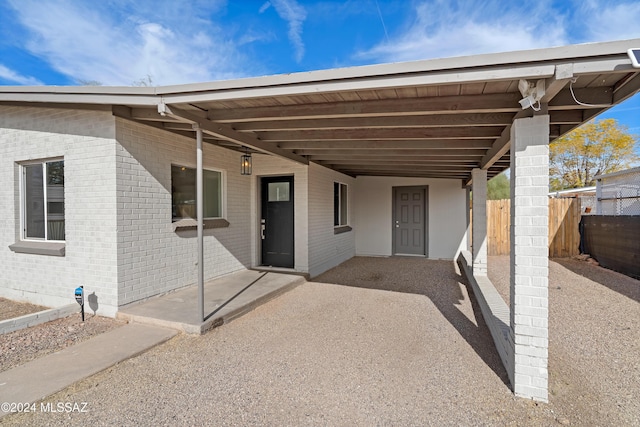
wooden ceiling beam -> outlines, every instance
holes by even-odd
[[[389,128],[416,128],[472,126],[505,126],[511,124],[514,117],[513,113],[477,113],[473,114],[459,114],[455,115],[445,114],[418,115],[412,116],[374,117],[359,117],[316,119],[286,120],[259,121],[235,123],[231,126],[236,130],[245,132],[249,131],[306,130],[364,128],[368,129]],[[550,120],[552,124],[580,124],[583,120],[583,115],[581,111],[565,110],[550,112]]]
[[[201,118],[199,115],[170,106],[166,104],[158,104],[158,110],[162,114],[184,122],[196,124],[205,132],[215,137],[223,139],[263,152],[303,164],[308,164],[308,160],[303,157],[286,150],[281,149],[274,145],[260,140],[248,134],[237,132],[227,125],[212,122],[206,119]]]
[[[367,171],[372,170],[383,171],[396,170],[403,171],[408,169],[400,165],[336,165],[336,168],[342,171]],[[473,167],[459,167],[437,166],[422,166],[414,165],[409,168],[413,171],[437,171],[450,173],[463,172],[470,172]]]
[[[612,106],[614,101],[613,88],[605,86],[604,87],[584,88],[573,88],[573,91],[577,100],[585,104],[598,105],[598,108],[608,108],[599,106]],[[595,108],[591,106],[583,106],[576,103],[569,88],[561,90],[548,104],[549,111],[556,110],[570,109],[574,110]]]
[[[329,162],[342,161],[377,161],[381,160],[393,162],[394,161],[400,161],[404,162],[409,161],[437,162],[474,163],[479,162],[482,156],[480,154],[472,156],[435,156],[425,155],[421,156],[417,155],[407,156],[392,156],[387,154],[371,155],[352,155],[346,156],[342,155],[338,155],[331,153],[323,154],[312,155],[308,157],[310,161],[325,161]]]
[[[370,160],[362,162],[345,160],[345,161],[326,160],[324,161],[314,161],[316,163],[327,166],[333,166],[343,168],[356,168],[362,166],[370,167],[374,168],[378,166],[397,166],[397,169],[402,169],[403,167],[412,168],[429,168],[427,169],[442,167],[444,170],[460,168],[464,168],[464,170],[469,170],[478,167],[478,162],[472,163],[449,163],[431,162],[401,161],[386,161],[382,160],[378,161],[372,161]]]
[[[304,149],[296,149],[294,153],[301,155],[307,156],[331,154],[339,153],[345,156],[364,154],[370,155],[374,153],[377,155],[402,156],[410,157],[417,156],[454,156],[458,157],[477,156],[482,156],[486,153],[486,149],[404,149],[400,150],[392,149],[373,149],[369,148],[337,150],[313,148],[308,148]]]
[[[304,150],[311,149],[334,150],[345,150],[364,149],[373,150],[384,149],[388,150],[433,149],[446,149],[453,150],[457,149],[461,150],[465,149],[484,148],[486,149],[491,148],[493,140],[487,139],[481,140],[438,140],[434,141],[426,140],[388,140],[384,141],[372,140],[349,140],[327,141],[292,141],[280,142],[276,145],[282,149],[291,150]]]
[[[468,175],[468,173],[456,174],[446,174],[431,172],[416,172],[406,171],[402,172],[398,171],[361,171],[354,173],[347,173],[337,170],[340,172],[353,176],[369,176],[392,177],[408,177],[423,178],[464,180]]]
[[[320,103],[308,103],[297,105],[281,105],[275,106],[209,110],[208,119],[217,122],[243,122],[260,121],[323,118],[391,116],[420,115],[427,113],[440,114],[484,113],[514,113],[520,110],[519,100],[522,96],[518,93],[503,93],[499,94],[466,95],[375,100]]]
[[[467,139],[471,140],[493,138],[499,137],[503,127],[473,127],[469,128],[457,127],[442,127],[438,128],[428,128],[420,129],[410,128],[376,129],[372,130],[368,129],[311,130],[288,131],[256,132],[257,137],[262,141],[280,142],[285,141],[314,141],[347,140],[355,142],[355,140],[392,140],[413,139],[417,140],[438,139]]]
[[[236,130],[245,131],[290,130],[344,129],[355,128],[377,129],[382,128],[418,128],[441,127],[476,126],[498,126],[510,124],[513,117],[513,113],[490,113],[448,114],[439,114],[381,117],[353,117],[282,120],[260,121],[236,123],[232,125]]]

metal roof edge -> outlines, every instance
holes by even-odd
[[[253,77],[220,81],[151,87],[104,86],[0,86],[0,101],[50,102],[73,103],[145,105],[155,105],[161,101],[162,96],[176,96],[207,92],[217,92],[301,85],[317,83],[322,85],[339,81],[379,79],[384,78],[405,78],[418,73],[445,73],[477,70],[487,67],[506,67],[523,66],[530,64],[548,65],[550,61],[569,61],[577,59],[593,59],[600,57],[625,55],[629,48],[640,48],[640,38],[636,39],[579,44],[539,49],[495,53],[394,63],[369,65],[257,77]]]
[[[627,174],[632,173],[636,173],[640,172],[640,166],[636,167],[635,167],[619,171],[606,174],[601,174],[594,177],[595,180],[600,180],[604,178],[610,178]]]
[[[309,71],[285,74],[280,74],[209,82],[162,86],[157,88],[159,94],[169,95],[178,93],[243,89],[255,87],[276,86],[337,80],[371,78],[418,73],[500,66],[524,65],[538,62],[559,61],[615,55],[626,55],[629,48],[636,47],[640,48],[640,38],[633,39],[603,42],[596,42],[526,50],[421,60],[405,62],[388,63]]]

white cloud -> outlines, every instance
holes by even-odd
[[[358,58],[386,62],[392,62],[466,55],[528,49],[567,44],[567,38],[563,23],[564,16],[560,13],[553,13],[550,9],[551,5],[548,1],[528,2],[514,2],[492,1],[480,3],[467,0],[450,1],[444,0],[423,1],[416,4],[414,18],[410,24],[400,32],[370,49],[357,54]]]
[[[270,1],[267,1],[260,7],[259,12],[260,14],[264,13],[267,9],[268,10],[271,5]]]
[[[56,70],[77,80],[98,81],[105,85],[130,85],[149,76],[154,85],[174,84],[240,77],[247,74],[250,62],[238,50],[234,43],[224,37],[224,32],[209,20],[211,14],[215,13],[219,7],[216,3],[177,1],[157,4],[124,0],[115,0],[107,5],[97,2],[85,3],[56,0],[10,0],[20,22],[31,33],[26,45],[30,52],[48,61]]]
[[[581,15],[580,24],[587,32],[589,41],[604,41],[640,38],[640,27],[638,20],[640,17],[640,2],[634,2],[620,3],[615,5],[603,4],[590,4],[588,8],[583,9]]]
[[[20,85],[42,85],[43,83],[34,77],[22,75],[12,70],[1,64],[0,65],[0,79],[3,79],[13,83],[16,83]]]
[[[268,8],[267,3],[269,3],[273,6],[280,17],[287,22],[289,27],[288,36],[290,41],[294,47],[296,61],[300,62],[304,56],[305,48],[302,38],[302,27],[306,17],[306,10],[294,0],[273,0],[264,4],[260,10],[262,11]]]

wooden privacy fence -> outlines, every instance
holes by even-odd
[[[579,200],[574,198],[549,198],[549,257],[569,257],[579,254],[580,237],[579,228],[581,213]],[[489,255],[506,255],[510,253],[510,199],[487,201],[487,249]]]

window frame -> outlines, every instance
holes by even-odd
[[[49,229],[48,231],[49,202],[47,199],[48,194],[47,183],[47,164],[62,161],[64,164],[64,157],[54,157],[45,159],[31,160],[19,163],[20,222],[20,240],[26,242],[49,243],[66,243],[66,229],[65,232],[65,239],[61,240],[57,239],[48,239]],[[26,166],[42,165],[43,173],[43,192],[44,226],[45,238],[31,237],[27,237],[27,209]],[[63,201],[64,207],[62,215],[66,228],[66,205],[65,200],[66,198],[65,185],[63,182]],[[62,176],[66,175],[65,171]]]
[[[225,220],[227,215],[226,179],[226,171],[222,169],[207,167],[203,169],[203,173],[206,171],[220,173],[220,216],[210,217],[205,216],[202,220],[211,222],[214,221]],[[185,225],[179,228],[188,227],[187,222],[197,221],[197,207],[196,209],[196,213],[193,218],[187,217],[177,217],[173,216],[174,200],[173,181],[173,174],[171,171],[171,222],[174,224],[181,223],[185,223]],[[173,167],[191,169],[197,174],[197,168],[185,164],[171,163],[170,167],[172,172]],[[194,194],[197,199],[197,182],[195,182]],[[202,195],[206,199],[206,193]]]
[[[333,220],[334,230],[343,227],[349,227],[349,222],[350,218],[349,211],[349,185],[345,183],[337,181],[334,181],[333,190],[333,198],[334,202],[333,211]],[[343,213],[346,214],[346,220],[343,216]],[[336,194],[336,189],[338,190],[338,194]],[[344,203],[346,205],[343,210]],[[336,217],[337,219],[337,225],[336,222]]]

